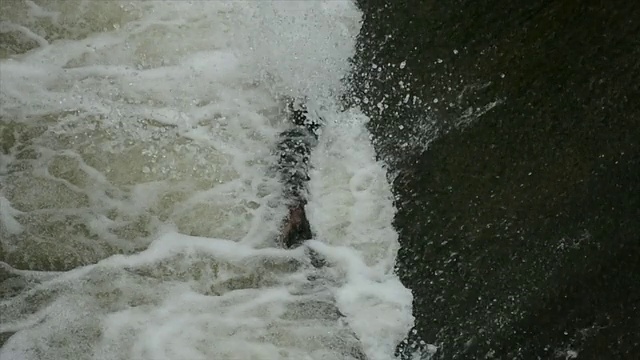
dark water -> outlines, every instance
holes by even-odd
[[[360,105],[371,116],[378,154],[389,162],[399,211],[395,221],[402,243],[398,270],[405,284],[415,292],[416,339],[439,345],[438,359],[577,359],[640,359],[640,3],[633,1],[495,1],[360,1],[365,16],[353,83]]]

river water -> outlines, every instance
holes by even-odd
[[[377,161],[366,126],[368,118],[356,109],[342,109],[337,100],[343,93],[343,80],[348,74],[362,15],[352,2],[84,1],[8,1],[1,4],[0,48],[0,309],[1,359],[243,359],[352,359],[363,351],[370,360],[392,359],[394,350],[413,324],[411,292],[402,285],[393,271],[399,243],[392,222],[395,210],[384,164]],[[289,127],[284,111],[285,97],[305,98],[312,113],[325,121],[318,146],[313,153],[307,212],[316,237],[306,245],[324,256],[327,265],[319,270],[310,265],[305,247],[285,251],[274,246],[279,224],[287,210],[283,204],[282,187],[272,169],[276,157],[272,152],[280,132]]]

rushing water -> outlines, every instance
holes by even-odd
[[[392,272],[399,244],[391,224],[395,209],[383,165],[376,160],[365,125],[368,119],[356,109],[342,111],[335,101],[340,96],[360,24],[360,13],[351,2],[100,1],[15,1],[1,3],[0,59],[0,331],[2,360],[25,359],[351,359],[363,350],[369,359],[389,359],[412,324],[411,294]],[[283,111],[284,97],[307,98],[310,109],[325,121],[318,147],[313,151],[308,214],[316,238],[306,244],[326,258],[327,266],[318,270],[311,266],[303,247],[293,250],[276,249],[274,240],[287,209],[282,205],[282,187],[272,169],[277,134],[289,126]]]

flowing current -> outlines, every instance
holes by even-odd
[[[403,287],[393,270],[399,243],[391,223],[394,214],[393,199],[383,166],[376,158],[365,126],[368,119],[356,109],[341,109],[336,100],[342,93],[360,24],[360,12],[352,2],[288,1],[121,1],[13,0],[0,3],[0,332],[0,359],[149,359],[236,359],[355,359],[388,360],[413,323],[410,291]],[[273,151],[279,133],[290,126],[284,111],[286,98],[306,99],[310,110],[324,121],[319,143],[312,153],[307,212],[315,238],[296,250],[278,249],[275,239],[287,211],[282,198],[282,186],[273,170],[277,155]],[[326,266],[315,269],[307,257],[309,247],[325,258]]]

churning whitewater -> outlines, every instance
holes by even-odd
[[[342,109],[338,104],[360,26],[360,12],[352,2],[288,1],[96,1],[19,0],[0,3],[0,344],[0,359],[135,359],[139,360],[354,359],[389,360],[413,323],[410,291],[403,287],[393,270],[399,244],[393,226],[393,199],[383,165],[377,161],[365,126],[368,120],[358,109]],[[305,99],[309,111],[324,122],[311,158],[307,213],[315,238],[293,250],[278,248],[276,240],[287,209],[283,199],[283,185],[273,170],[278,134],[291,126],[285,113],[286,99]],[[309,264],[309,248],[321,255],[326,265],[317,268]]]

